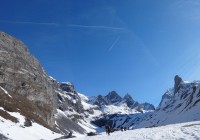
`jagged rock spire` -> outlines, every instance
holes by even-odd
[[[110,93],[106,96],[104,97],[111,102],[113,105],[113,103],[117,103],[121,101],[122,99],[118,94],[116,91],[113,91],[109,92]]]
[[[182,78],[177,75],[176,75],[174,79],[174,83],[175,81],[174,86],[174,94],[176,94],[179,88],[181,82],[183,81]]]

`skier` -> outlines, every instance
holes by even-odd
[[[108,137],[110,135],[111,131],[111,129],[109,125],[108,126]]]
[[[128,128],[124,127],[124,131],[128,130],[126,129]]]
[[[107,135],[108,133],[108,124],[105,124],[105,129]]]
[[[105,126],[106,133],[109,137],[111,131],[110,128],[110,127],[107,123]]]
[[[123,127],[121,127],[121,131],[123,131]]]

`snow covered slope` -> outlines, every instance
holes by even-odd
[[[162,140],[160,139],[167,140],[195,140],[200,139],[200,121],[196,121],[196,122],[183,123],[179,124],[168,125],[159,127],[149,128],[144,128],[132,130],[122,131],[124,132],[118,131],[117,131],[108,136],[104,133],[101,133],[101,134],[97,136],[89,137],[74,138],[71,140],[107,140],[105,139],[114,140]]]
[[[123,107],[121,106],[117,107],[112,105],[107,105],[101,108],[108,115],[104,114],[104,116],[99,119],[95,120],[94,123],[99,126],[103,126],[106,123],[110,124],[110,126],[114,129],[118,129],[121,127],[128,127],[133,129],[138,128],[152,127],[165,125],[185,122],[196,121],[200,120],[200,83],[199,81],[191,82],[187,82],[183,81],[180,77],[176,76],[175,79],[175,86],[169,90],[164,94],[160,103],[160,104],[155,111],[148,111],[142,110],[142,113],[137,110],[128,110],[127,107]],[[115,111],[110,111],[113,110]]]
[[[159,106],[154,113],[149,116],[142,122],[137,126],[134,127],[140,127],[150,127],[164,125],[169,124],[186,122],[200,120],[200,110],[199,112],[200,106],[200,83],[199,81],[189,82],[181,81],[178,86],[176,93],[174,89],[169,90],[164,94],[160,104]]]
[[[85,95],[79,93],[75,90],[74,85],[69,82],[64,82],[59,84],[62,90],[58,90],[56,91],[58,98],[59,106],[55,115],[56,121],[56,125],[59,130],[67,135],[69,132],[73,132],[73,135],[82,135],[86,134],[90,132],[96,132],[96,128],[93,124],[92,126],[91,121],[100,116],[102,113],[96,105],[92,105],[87,103],[88,99]]]
[[[32,121],[31,126],[27,127],[24,126],[25,118],[25,117],[17,112],[8,112],[6,111],[9,115],[17,119],[17,123],[11,121],[3,118],[3,117],[0,116],[0,134],[4,135],[5,136],[10,139],[15,140],[23,140],[21,139],[28,140],[45,139],[51,140],[52,139],[56,138],[61,137],[61,134],[58,134],[42,126],[35,122],[33,122]],[[5,111],[1,106],[0,111]]]
[[[118,129],[122,126],[132,128],[136,128],[153,127],[171,124],[200,120],[200,81],[188,82],[184,81],[179,76],[175,76],[175,82],[174,87],[166,92],[163,96],[158,108],[154,111],[154,106],[148,103],[141,104],[136,101],[127,93],[122,99],[115,91],[110,92],[107,96],[100,95],[96,97],[89,98],[77,92],[73,84],[69,82],[58,83],[54,78],[47,75],[47,74],[37,59],[30,54],[27,47],[20,41],[0,31],[0,57],[1,60],[0,75],[0,139],[7,137],[15,140],[23,133],[27,133],[26,139],[32,139],[33,134],[36,139],[45,139],[40,132],[44,132],[44,135],[47,134],[46,138],[54,138],[52,130],[61,134],[55,136],[67,135],[73,133],[73,135],[85,135],[90,132],[100,131],[94,124],[101,126],[105,125],[105,123],[109,123],[114,129]],[[31,121],[32,126],[26,127],[26,123],[30,124]],[[27,138],[29,134],[31,138]]]

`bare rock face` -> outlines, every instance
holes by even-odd
[[[100,108],[105,105],[109,105],[110,104],[109,101],[106,100],[104,96],[100,95],[98,95],[95,100],[93,104],[99,106]]]
[[[122,102],[125,102],[126,103],[128,107],[133,108],[137,107],[138,105],[139,107],[139,103],[136,101],[132,99],[134,98],[130,97],[132,96],[127,93],[124,97]]]
[[[145,110],[155,110],[155,106],[149,103],[145,102],[146,103],[141,104],[142,108]]]
[[[4,135],[0,133],[0,139],[3,140],[11,140],[5,136]]]
[[[116,91],[113,91],[109,92],[110,93],[106,96],[104,97],[113,104],[115,103],[119,103],[122,99],[117,93]]]
[[[59,84],[61,89],[64,91],[74,93],[75,91],[74,85],[69,82],[64,82]]]
[[[20,41],[0,31],[0,86],[9,92],[10,95],[13,96],[12,100],[16,100],[17,105],[20,100],[23,96],[22,105],[23,101],[27,100],[27,104],[30,104],[32,110],[30,111],[33,113],[28,116],[34,118],[39,118],[45,122],[46,122],[48,126],[53,129],[55,125],[54,115],[56,112],[57,101],[56,100],[55,88],[57,87],[57,84],[51,79],[49,77],[45,72],[36,58],[31,55],[28,50],[26,46]],[[21,113],[26,114],[21,108]],[[2,106],[4,101],[2,101]],[[28,110],[28,105],[27,108]]]
[[[74,85],[68,82],[62,83],[57,82],[56,80],[48,76],[42,67],[37,59],[30,54],[27,47],[20,41],[0,31],[0,98],[0,107],[2,107],[6,110],[12,112],[18,112],[27,118],[31,121],[34,121],[54,131],[62,133],[67,134],[71,131],[75,131],[80,133],[84,133],[85,131],[81,126],[77,124],[79,120],[83,120],[84,118],[81,114],[83,111],[83,107],[81,101],[81,99],[78,94],[75,90]],[[16,118],[12,118],[3,112],[0,112],[0,116],[6,117],[12,121],[16,121]]]
[[[58,83],[59,87],[60,87],[59,91],[57,91],[58,102],[58,106],[61,111],[71,110],[71,111],[73,110],[77,112],[78,113],[82,113],[83,109],[83,107],[81,103],[81,99],[75,89],[73,84],[72,84],[68,82],[63,83],[65,82],[61,83]]]
[[[175,84],[174,85],[174,94],[176,94],[180,87],[180,83],[183,81],[182,78],[177,75],[176,75],[174,79]]]
[[[159,108],[161,108],[167,105],[168,105],[168,104],[171,100],[173,98],[173,94],[171,93],[174,93],[170,90],[166,90],[168,91],[164,93],[166,94],[163,95],[159,105]]]

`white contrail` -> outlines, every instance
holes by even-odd
[[[84,28],[89,28],[100,29],[104,29],[117,30],[124,30],[124,28],[117,27],[105,26],[92,26],[86,25],[72,24],[68,24],[67,26],[71,27]]]
[[[112,44],[108,50],[109,53],[118,42],[120,38],[120,35]]]
[[[25,24],[40,25],[46,25],[57,26],[62,25],[62,24],[50,22],[37,22],[21,21],[12,21],[4,20],[0,20],[1,23],[5,23],[18,24]],[[95,26],[95,25],[93,26],[87,25],[71,24],[67,24],[68,27],[83,28],[89,28],[98,29],[102,29],[117,30],[124,30],[124,28],[117,27],[103,26]]]
[[[57,26],[61,24],[53,23],[47,23],[43,22],[45,23],[41,22],[31,22],[17,21],[10,21],[4,20],[0,20],[0,22],[5,23],[19,24],[27,24],[40,25],[50,25]]]

